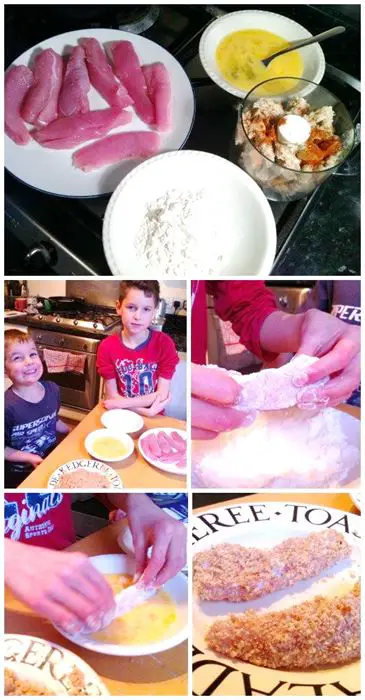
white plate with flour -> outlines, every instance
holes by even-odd
[[[243,697],[245,686],[247,695],[267,695],[269,691],[276,697],[302,695],[303,684],[308,695],[315,695],[316,686],[322,688],[323,695],[346,695],[348,690],[357,693],[360,687],[360,662],[356,661],[336,667],[313,670],[308,669],[276,670],[219,655],[208,648],[205,637],[209,627],[218,617],[244,613],[249,609],[263,612],[283,610],[311,599],[316,595],[331,597],[345,595],[351,590],[360,575],[360,517],[337,509],[311,504],[308,496],[308,503],[298,503],[288,500],[264,503],[258,499],[253,503],[237,500],[226,506],[213,505],[194,515],[192,522],[192,549],[193,555],[221,543],[239,544],[245,547],[272,548],[290,537],[301,537],[325,530],[336,530],[344,536],[351,548],[350,556],[314,577],[282,590],[248,602],[230,602],[200,601],[194,594],[193,605],[193,641],[195,650],[192,680],[194,695],[235,696]],[[214,682],[214,693],[208,690]]]
[[[192,445],[193,485],[208,488],[320,488],[344,486],[357,480],[360,475],[360,421],[354,417],[337,409],[329,408],[317,413],[292,408],[286,410],[262,412],[251,426],[224,433],[211,440],[194,440]]]
[[[34,139],[25,146],[18,146],[9,137],[5,135],[5,167],[16,177],[34,188],[57,195],[72,197],[89,197],[111,193],[127,173],[140,163],[141,159],[130,159],[86,173],[72,166],[72,153],[87,144],[80,144],[77,148],[65,150],[53,150],[41,147]],[[80,37],[94,37],[105,47],[112,41],[126,40],[132,42],[141,64],[163,62],[169,73],[172,91],[172,119],[173,127],[170,132],[161,134],[160,145],[161,152],[179,149],[183,146],[189,135],[194,120],[195,104],[193,92],[189,79],[179,62],[164,48],[142,36],[113,29],[100,29],[94,28],[77,30],[52,37],[29,49],[16,59],[12,65],[24,64],[31,67],[34,56],[41,50],[51,48],[62,55],[68,55],[71,46],[76,46]],[[136,115],[132,107],[127,108],[133,115],[132,121],[125,126],[114,129],[109,134],[131,131],[148,131],[149,127]],[[88,94],[90,110],[103,109],[109,106],[92,86]]]
[[[276,226],[270,206],[258,185],[237,166],[225,159],[205,152],[184,150],[153,157],[136,168],[122,181],[114,193],[107,208],[103,228],[103,240],[105,255],[113,275],[164,278],[189,277],[197,279],[212,275],[266,275],[270,273],[276,250]]]

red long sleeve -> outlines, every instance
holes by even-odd
[[[275,359],[276,354],[263,351],[260,344],[260,333],[263,322],[277,308],[274,294],[266,287],[264,281],[219,281],[208,283],[208,291],[214,295],[216,313],[222,320],[231,322],[233,330],[240,338],[241,342],[253,353],[260,358],[267,361]]]

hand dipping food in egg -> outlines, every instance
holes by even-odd
[[[175,603],[168,593],[162,590],[157,590],[153,596],[140,605],[121,616],[116,618],[104,629],[91,635],[93,639],[113,644],[132,645],[142,645],[154,643],[164,638],[167,634],[171,634],[171,629],[177,621],[177,611]],[[133,577],[126,574],[105,574],[105,578],[112,588],[114,595],[133,584]]]
[[[288,47],[289,43],[281,37],[265,30],[257,29],[234,31],[222,39],[216,50],[216,58],[218,66],[225,80],[237,88],[248,91],[261,82],[274,78],[287,77],[300,78],[303,73],[303,61],[299,51],[293,51],[272,60],[267,68],[262,62],[263,59],[284,48]],[[270,86],[265,86],[264,91],[276,94],[281,92],[280,84],[276,81],[274,91]],[[291,85],[286,81],[285,86],[286,90],[295,86],[297,81],[293,80]]]

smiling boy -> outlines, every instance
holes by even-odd
[[[121,328],[118,333],[103,340],[98,348],[97,365],[98,371],[105,381],[105,399],[104,404],[107,409],[120,408],[132,409],[143,415],[153,416],[161,413],[169,400],[170,383],[179,360],[173,341],[167,334],[150,329],[159,300],[160,290],[158,281],[122,281],[120,289],[120,296],[115,307],[121,320]]]
[[[14,329],[5,331],[5,371],[13,384],[5,393],[5,457],[6,461],[5,484],[6,488],[18,486],[31,471],[37,466],[56,443],[56,432],[67,433],[69,428],[58,416],[60,405],[60,389],[54,382],[40,381],[43,373],[43,366],[34,341],[27,333]]]

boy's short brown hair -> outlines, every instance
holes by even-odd
[[[7,353],[13,344],[17,343],[34,342],[33,338],[26,332],[16,329],[10,329],[5,331],[4,336],[4,341],[5,359]]]
[[[147,297],[153,297],[155,306],[157,306],[159,302],[160,298],[160,286],[158,280],[149,280],[145,281],[122,281],[120,284],[120,292],[119,301],[122,302],[127,295],[129,289],[134,288],[143,291]]]

